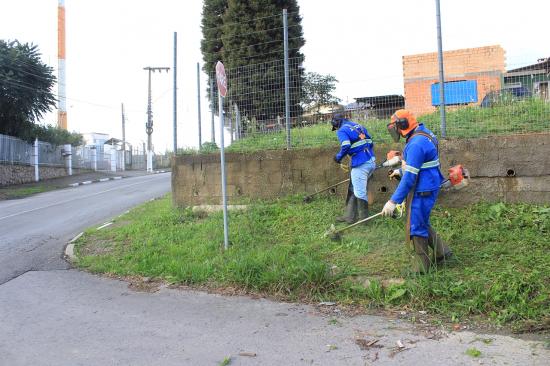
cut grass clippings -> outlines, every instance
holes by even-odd
[[[423,310],[444,320],[458,322],[472,317],[486,319],[493,324],[507,324],[522,329],[548,329],[550,325],[550,207],[522,204],[478,204],[458,209],[434,209],[432,224],[454,251],[456,259],[424,276],[408,275],[410,252],[403,244],[403,219],[378,218],[367,225],[347,232],[339,243],[322,237],[336,215],[340,214],[342,202],[334,197],[323,197],[304,205],[302,197],[296,196],[271,202],[257,202],[250,204],[247,211],[230,213],[229,223],[231,247],[224,253],[222,213],[203,215],[191,211],[173,208],[169,197],[148,203],[133,210],[122,218],[127,224],[98,230],[90,229],[77,243],[78,266],[94,272],[123,276],[141,276],[165,280],[171,283],[220,289],[231,287],[293,301],[336,301],[340,304],[406,310]]]

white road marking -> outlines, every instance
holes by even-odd
[[[113,224],[113,222],[109,222],[107,223],[106,223],[97,228],[96,230],[100,230]]]

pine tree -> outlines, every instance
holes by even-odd
[[[201,41],[201,50],[204,62],[203,69],[209,76],[209,85],[207,86],[208,98],[210,98],[210,78],[214,78],[213,83],[213,91],[215,96],[217,92],[217,88],[215,80],[215,66],[218,60],[222,60],[222,56],[221,51],[222,47],[223,17],[228,5],[226,0],[204,0],[201,25],[203,37]],[[214,96],[214,110],[217,110],[217,98]]]
[[[203,56],[206,69],[213,70],[215,59],[221,59],[226,67],[229,88],[228,95],[229,103],[237,105],[242,116],[250,120],[265,121],[284,116],[284,108],[283,27],[282,12],[285,7],[288,12],[288,18],[290,73],[292,88],[290,96],[291,116],[295,117],[301,114],[300,98],[303,75],[302,65],[304,57],[300,50],[304,43],[298,4],[296,0],[227,0],[221,21],[219,15],[223,7],[220,0],[205,0],[203,11]],[[216,19],[216,25],[213,25],[212,19]],[[221,37],[221,44],[217,42]]]

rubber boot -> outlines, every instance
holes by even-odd
[[[345,222],[351,224],[355,222],[356,222],[357,212],[357,199],[353,196],[347,200],[347,203],[344,215],[336,218],[337,223],[338,222]]]
[[[357,198],[358,216],[358,221],[364,219],[368,217],[368,201],[367,201]]]
[[[425,238],[417,236],[412,237],[415,252],[414,269],[415,273],[424,274],[429,272],[431,262],[428,253],[428,238]]]
[[[451,250],[448,246],[435,231],[434,229],[430,227],[429,230],[428,244],[433,250],[435,257],[436,263],[442,262],[451,258],[453,254]]]

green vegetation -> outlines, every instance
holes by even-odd
[[[22,139],[31,142],[36,138],[42,141],[58,145],[65,144],[80,145],[83,137],[77,133],[72,133],[54,126],[37,124],[40,119],[55,106],[56,98],[52,91],[56,81],[52,68],[42,62],[38,46],[27,43],[23,44],[17,41],[8,41],[0,40],[0,101],[0,133]]]
[[[447,137],[452,139],[457,138],[472,138],[492,135],[534,132],[546,132],[550,130],[550,104],[538,99],[529,99],[504,105],[499,105],[491,108],[465,107],[447,112]],[[338,147],[336,137],[328,121],[317,125],[299,128],[292,128],[291,133],[292,148],[306,148],[328,146]],[[249,152],[270,149],[282,149],[286,147],[286,138],[285,131],[264,134],[258,133],[234,142],[227,150],[233,152]],[[390,143],[391,139],[386,128],[389,119],[370,119],[366,120],[352,119],[365,125],[376,143]],[[433,113],[421,116],[417,118],[440,137],[440,115],[438,111]]]
[[[466,354],[472,357],[477,358],[481,356],[481,351],[475,348],[469,348],[466,352]]]
[[[58,188],[54,185],[49,185],[44,184],[40,185],[33,186],[15,187],[8,187],[0,188],[0,200],[7,199],[17,199],[26,197],[35,194],[49,191]]]
[[[230,239],[233,246],[226,252],[222,252],[223,230],[221,213],[207,214],[172,208],[170,197],[145,204],[121,218],[122,222],[104,230],[89,230],[77,243],[79,266],[95,272],[158,278],[174,283],[222,288],[228,286],[290,300],[315,301],[333,301],[361,306],[423,310],[449,321],[463,321],[472,316],[499,324],[511,324],[532,329],[544,329],[550,327],[550,207],[528,205],[478,204],[461,209],[435,210],[432,224],[450,244],[455,254],[455,260],[425,276],[408,276],[410,251],[403,244],[403,221],[379,218],[362,229],[348,232],[340,243],[322,237],[336,215],[340,213],[341,201],[334,198],[316,200],[310,204],[304,204],[298,196],[271,202],[255,202],[244,212],[230,212]]]

